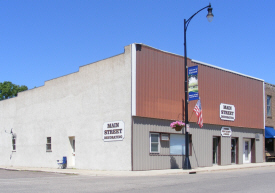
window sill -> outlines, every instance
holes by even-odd
[[[16,152],[16,150],[12,150],[12,152]]]
[[[153,153],[149,153],[149,156],[184,156],[186,155],[181,155],[179,154],[175,155],[169,154],[165,154]],[[189,155],[189,157],[191,156],[193,155]]]
[[[46,152],[52,152],[52,150],[46,150]]]
[[[149,155],[160,155],[160,153],[159,152],[153,153],[155,152],[150,152]]]

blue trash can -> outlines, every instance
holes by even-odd
[[[66,169],[67,167],[67,157],[65,156],[63,156],[63,161],[62,165],[63,165],[62,169]]]

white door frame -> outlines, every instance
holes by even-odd
[[[243,163],[251,163],[251,139],[243,139]]]

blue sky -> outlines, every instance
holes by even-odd
[[[26,85],[30,89],[44,85],[45,81],[78,71],[79,67],[84,65],[116,55],[124,52],[124,46],[134,43],[143,43],[152,47],[184,56],[183,37],[183,21],[200,9],[208,5],[210,0],[94,0],[0,0],[0,82],[9,81],[19,85]],[[202,11],[191,20],[187,32],[187,54],[189,58],[258,78],[275,85],[275,73],[274,69],[275,53],[275,27],[274,23],[275,13],[275,1],[269,0],[262,1],[234,0],[212,0],[214,19],[210,24],[206,18],[207,10]]]

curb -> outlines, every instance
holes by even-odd
[[[211,172],[215,172],[228,171],[244,169],[260,168],[269,167],[275,167],[275,162],[265,162],[263,163],[258,163],[246,165],[247,164],[220,166],[204,167],[189,170],[175,169],[160,170],[138,171],[100,171],[90,170],[72,169],[75,170],[69,169],[65,169],[45,168],[41,168],[19,167],[14,167],[0,166],[0,169],[4,170],[15,171],[26,171],[39,172],[56,173],[68,175],[77,175],[100,176],[115,176],[119,177],[119,176],[123,177],[130,176],[146,176],[169,175],[174,175],[193,174]]]

